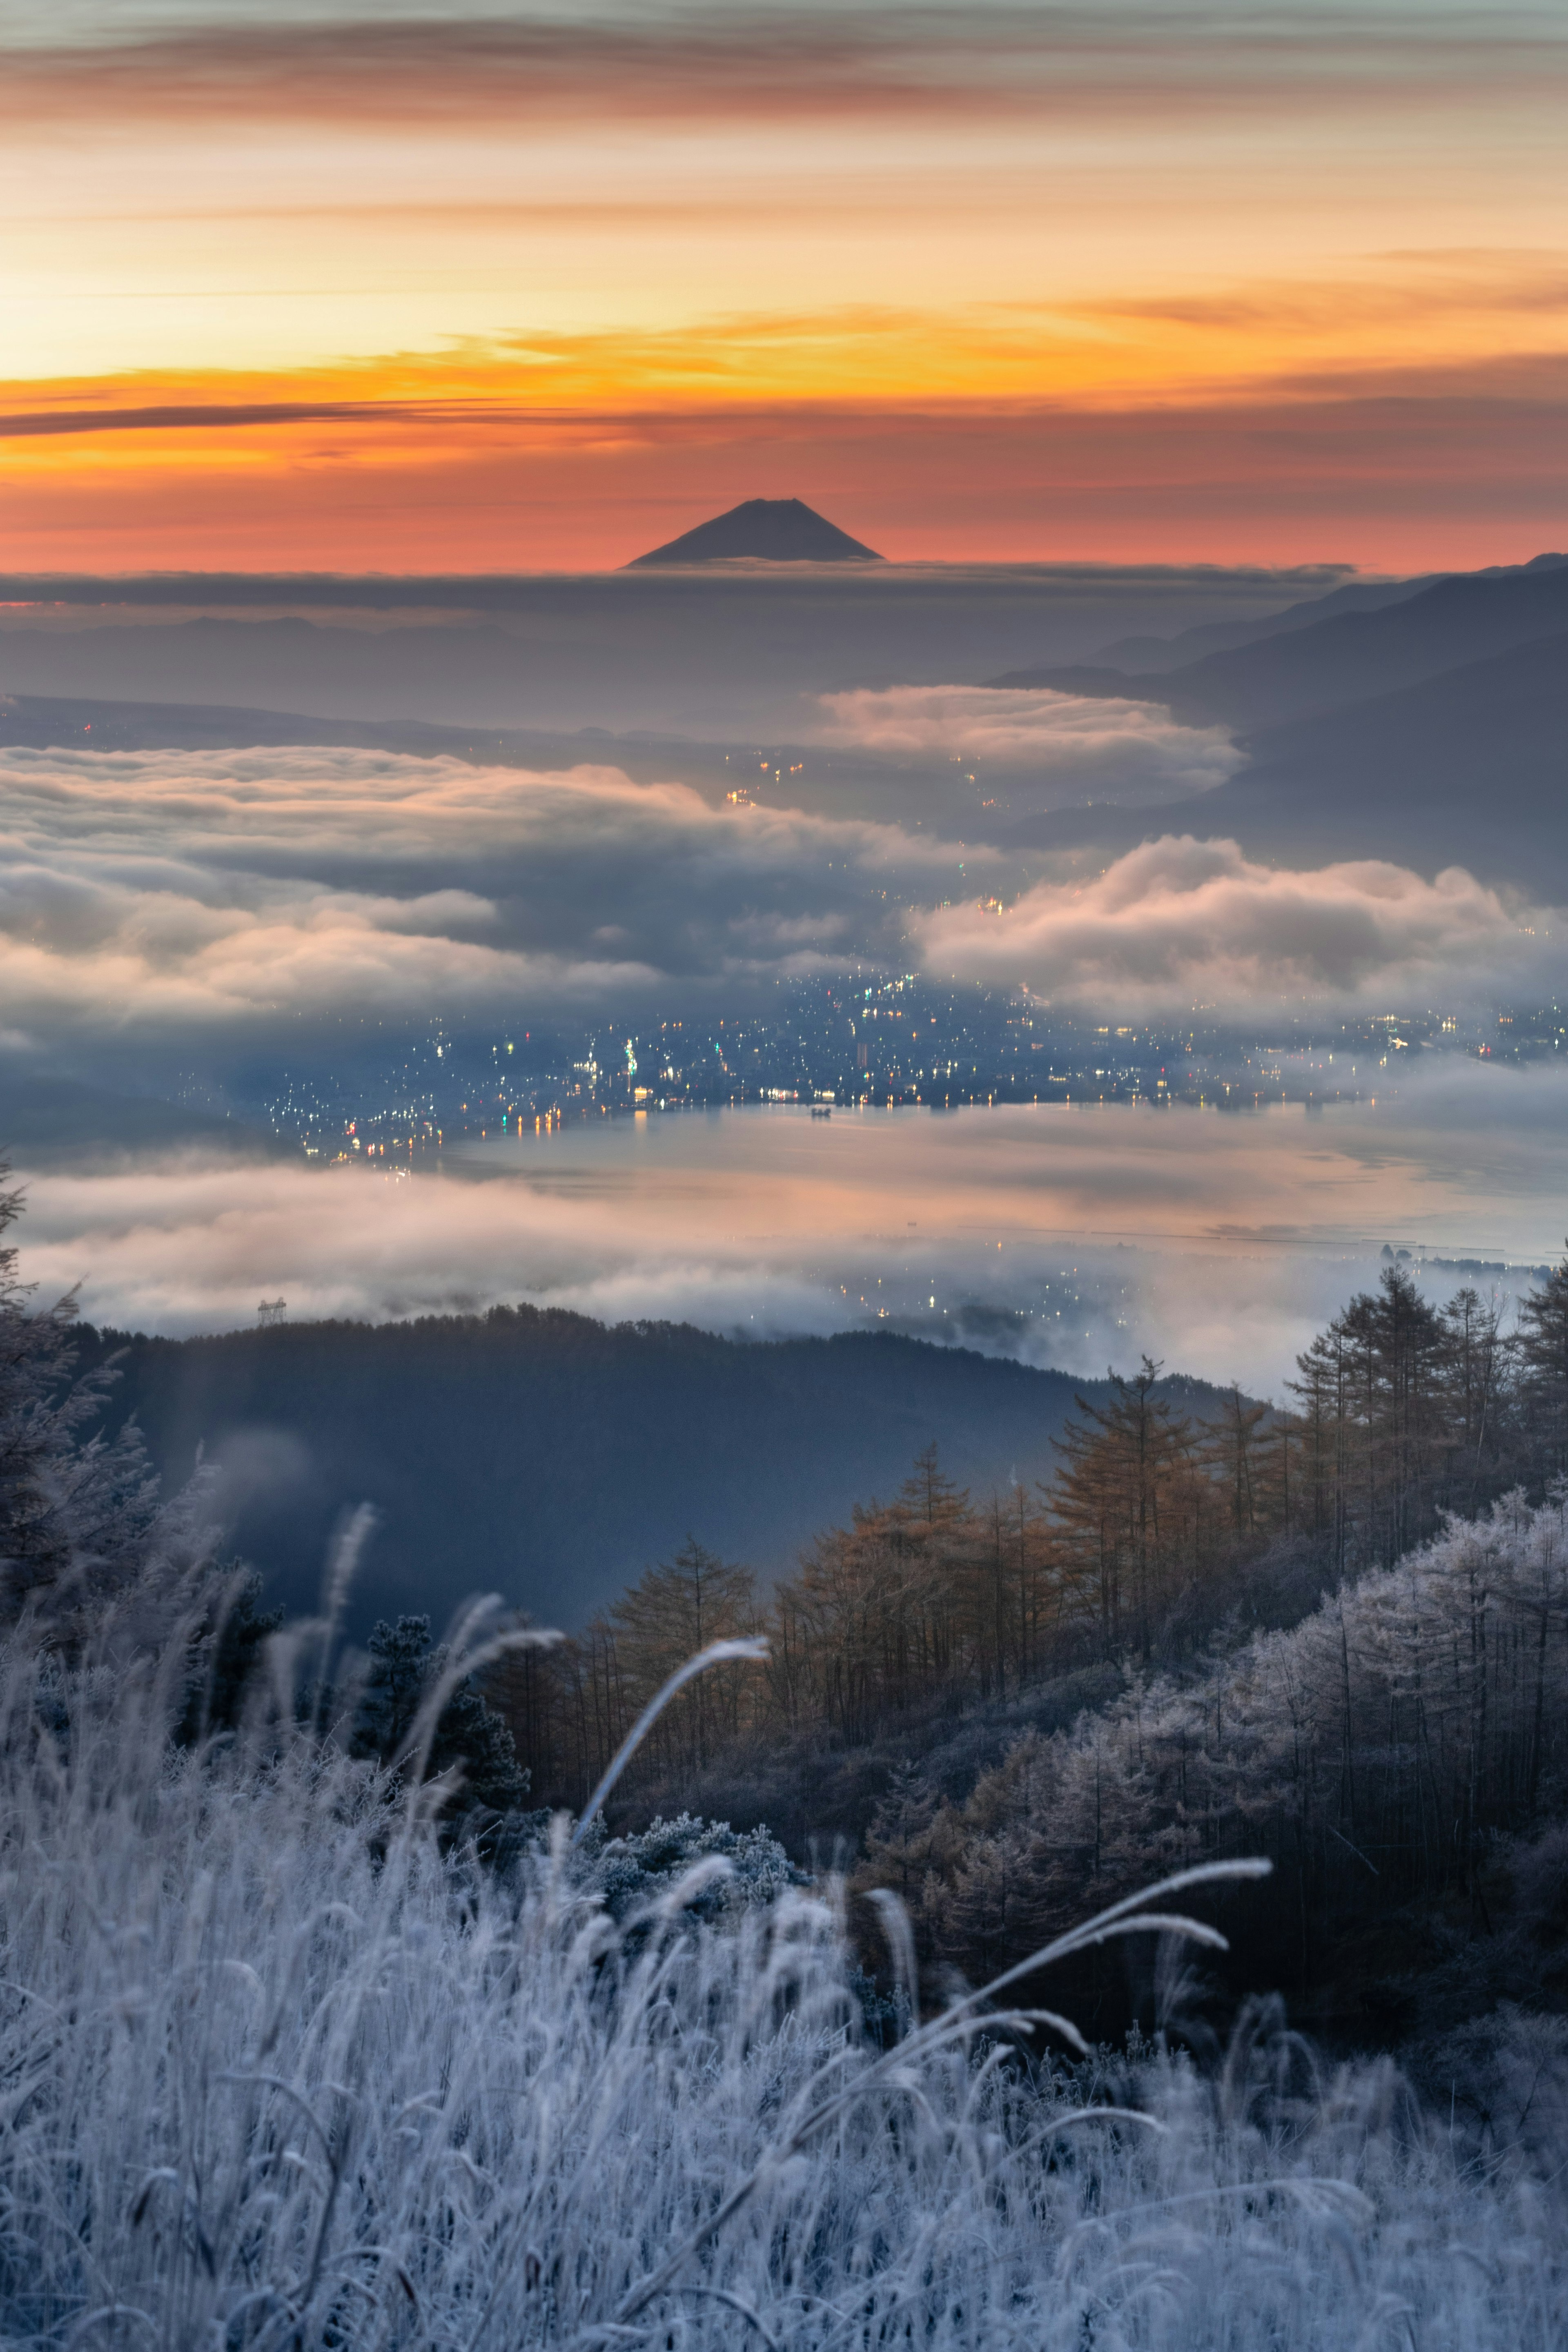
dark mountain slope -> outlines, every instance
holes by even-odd
[[[864,1500],[895,1493],[919,1448],[935,1438],[947,1470],[981,1494],[1050,1474],[1056,1436],[1079,1391],[1099,1395],[1105,1385],[875,1332],[751,1345],[671,1325],[608,1328],[571,1313],[521,1308],[382,1327],[325,1322],[180,1341],[89,1332],[88,1358],[124,1347],[110,1425],[136,1412],[167,1483],[189,1476],[199,1443],[225,1469],[220,1498],[238,1549],[265,1571],[269,1590],[296,1608],[313,1606],[331,1530],[344,1507],[369,1499],[383,1515],[355,1604],[359,1623],[405,1609],[429,1610],[438,1621],[474,1591],[495,1590],[544,1621],[574,1624],[689,1536],[769,1571],[788,1565],[799,1545]]]
[[[1246,620],[1201,624],[1173,636],[1140,635],[1121,638],[1094,651],[1085,667],[1110,668],[1141,677],[1182,669],[1213,654],[1241,648],[1278,635],[1293,633],[1342,614],[1368,613],[1410,600],[1446,574],[1428,574],[1405,581],[1352,582],[1328,593],[1299,602],[1269,615]]]
[[[1486,825],[1541,826],[1543,847],[1561,828],[1568,783],[1568,635],[1567,631],[1501,653],[1345,709],[1261,731],[1251,738],[1252,764],[1226,789],[1239,803],[1310,799],[1315,813],[1336,824],[1352,819],[1373,799],[1405,822],[1429,823],[1461,816]]]
[[[1086,666],[1143,675],[1167,672],[1184,667],[1212,654],[1245,647],[1274,636],[1297,632],[1339,615],[1369,613],[1408,601],[1440,582],[1456,576],[1484,580],[1512,578],[1568,565],[1568,555],[1548,551],[1518,565],[1489,566],[1470,574],[1429,573],[1403,580],[1352,581],[1326,593],[1288,605],[1279,612],[1258,618],[1203,624],[1169,637],[1148,635],[1124,637],[1092,653]]]
[[[1097,844],[1115,853],[1163,831],[1237,837],[1249,854],[1297,864],[1359,856],[1386,856],[1428,874],[1456,862],[1489,880],[1555,900],[1568,895],[1568,636],[1567,633],[1531,643],[1331,714],[1260,731],[1251,739],[1252,762],[1211,793],[1152,813],[1096,808],[1037,818],[1014,830],[1018,844],[1049,848]]]
[[[1408,600],[1372,613],[1350,613],[1230,652],[1216,653],[1161,677],[1156,697],[1185,723],[1230,725],[1247,734],[1360,703],[1568,629],[1568,565],[1553,565],[1497,579],[1467,576],[1444,579]],[[1128,675],[1101,668],[1010,674],[997,685],[1041,684],[1089,694],[1124,695],[1131,689]]]

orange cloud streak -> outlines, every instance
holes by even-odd
[[[345,399],[347,371],[312,401],[305,383],[167,384],[155,403],[137,384],[101,388],[98,432],[33,433],[5,444],[7,569],[592,569],[618,563],[717,508],[756,492],[805,495],[887,554],[908,560],[1194,560],[1286,562],[1335,556],[1388,569],[1508,559],[1568,539],[1568,359],[1553,355],[1489,365],[1268,383],[1187,401],[689,400],[616,409],[509,402],[492,376],[465,397],[413,397],[413,373],[387,371],[388,399]],[[73,426],[87,422],[86,386],[61,386],[26,415]]]
[[[62,382],[0,386],[0,439],[100,429],[110,415],[132,426],[459,417],[482,413],[498,424],[569,414],[797,399],[894,403],[1065,398],[1111,405],[1155,393],[1171,399],[1279,380],[1289,372],[1492,359],[1526,321],[1532,348],[1568,352],[1568,261],[1551,252],[1393,256],[1332,277],[1172,286],[1167,291],[950,305],[937,311],[874,304],[723,315],[662,328],[537,329],[428,353],[404,353],[234,382],[215,369],[105,384]]]

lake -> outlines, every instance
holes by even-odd
[[[47,1291],[83,1278],[85,1312],[112,1324],[183,1332],[254,1321],[258,1297],[286,1297],[290,1319],[333,1313],[379,1317],[529,1299],[607,1318],[681,1318],[758,1336],[880,1323],[1087,1373],[1131,1367],[1145,1349],[1173,1366],[1270,1391],[1328,1315],[1400,1250],[1436,1297],[1465,1280],[1513,1292],[1564,1245],[1568,1073],[1483,1066],[1454,1055],[1417,1066],[1374,1099],[1311,1110],[1282,1104],[1240,1112],[1138,1104],[837,1110],[826,1120],[794,1106],[642,1115],[468,1144],[437,1171],[403,1177],[163,1157],[37,1177],[21,1233],[26,1273]]]

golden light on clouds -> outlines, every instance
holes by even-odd
[[[1064,8],[645,8],[582,20],[526,6],[480,6],[437,22],[397,9],[223,10],[22,12],[6,66],[5,480],[11,565],[613,563],[735,496],[798,490],[893,555],[1087,557],[1129,551],[1221,558],[1482,561],[1533,552],[1565,506],[1561,367],[1568,344],[1561,126],[1568,38],[1540,12],[1457,7]],[[1387,403],[1407,411],[1391,453]]]

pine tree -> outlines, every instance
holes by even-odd
[[[367,1643],[370,1662],[350,1740],[350,1753],[396,1768],[405,1763],[425,1699],[446,1668],[447,1654],[444,1647],[432,1647],[428,1615],[404,1614],[393,1624],[379,1620]],[[430,1743],[426,1771],[431,1778],[456,1768],[461,1772],[461,1799],[499,1813],[518,1810],[529,1793],[529,1775],[518,1764],[512,1735],[469,1678],[459,1684],[442,1709]]]
[[[65,1630],[59,1611],[90,1606],[95,1593],[128,1582],[145,1557],[159,1517],[157,1488],[139,1431],[130,1423],[111,1441],[89,1431],[101,1415],[117,1375],[111,1360],[79,1377],[73,1331],[78,1304],[71,1294],[40,1312],[28,1312],[34,1288],[18,1280],[16,1248],[0,1245],[0,1618],[12,1616],[27,1602],[46,1598],[56,1606],[57,1632]],[[0,1235],[22,1213],[23,1195],[14,1190],[0,1192]]]
[[[259,1668],[267,1642],[284,1623],[283,1609],[261,1609],[262,1579],[256,1571],[235,1569],[226,1591],[217,1580],[210,1608],[193,1640],[187,1702],[176,1736],[184,1743],[238,1725]]]
[[[1472,1514],[1489,1477],[1495,1489],[1508,1442],[1507,1417],[1510,1349],[1501,1333],[1502,1307],[1498,1297],[1484,1302],[1473,1286],[1463,1286],[1441,1312],[1446,1344],[1447,1443],[1450,1460],[1447,1484],[1449,1507]]]
[[[1444,1411],[1443,1379],[1447,1339],[1441,1318],[1400,1267],[1384,1270],[1370,1318],[1377,1361],[1372,1413],[1374,1458],[1379,1457],[1373,1503],[1376,1556],[1391,1563],[1418,1541],[1434,1523],[1443,1457]]]
[[[866,1881],[895,1890],[911,1915],[918,1909],[922,1883],[937,1861],[938,1848],[934,1827],[940,1811],[940,1800],[918,1765],[900,1761],[891,1768],[887,1791],[878,1804],[866,1837]]]
[[[1200,1424],[1205,1444],[1201,1459],[1217,1475],[1233,1538],[1244,1542],[1257,1538],[1265,1529],[1267,1509],[1267,1475],[1264,1466],[1270,1408],[1265,1403],[1245,1401],[1238,1386],[1232,1385],[1217,1420]]]
[[[393,1624],[378,1620],[367,1644],[370,1661],[351,1738],[351,1754],[395,1764],[406,1748],[429,1679],[434,1656],[428,1615],[404,1614]]]
[[[1335,1581],[1344,1571],[1349,1537],[1349,1447],[1348,1364],[1344,1334],[1336,1321],[1297,1359],[1300,1379],[1286,1383],[1300,1405],[1300,1469],[1299,1507],[1301,1522],[1322,1546]]]
[[[931,1538],[958,1528],[969,1513],[968,1491],[960,1488],[941,1470],[937,1443],[933,1439],[917,1454],[911,1475],[903,1482],[900,1495],[901,1515]]]
[[[1373,1561],[1390,1562],[1431,1531],[1447,1494],[1454,1454],[1452,1368],[1455,1332],[1397,1265],[1384,1269],[1377,1291],[1356,1296],[1298,1361],[1300,1379],[1289,1384],[1301,1407],[1303,1470],[1312,1525],[1324,1540],[1335,1578]]]

